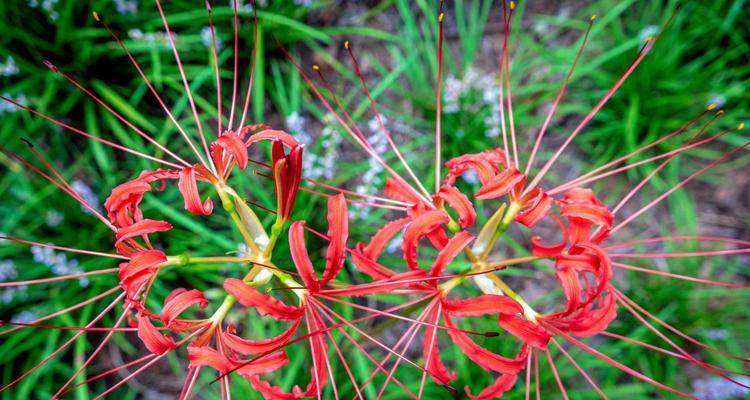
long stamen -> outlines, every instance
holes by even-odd
[[[734,244],[749,245],[750,247],[750,241],[735,239],[712,236],[670,236],[666,237],[659,237],[629,241],[601,247],[606,250],[624,247],[631,247],[635,245],[642,244],[658,243],[663,242],[688,240],[711,241],[730,243]]]
[[[162,98],[152,84],[138,63],[122,41],[114,32],[104,20],[95,12],[93,17],[107,30],[129,59],[138,72],[142,79],[167,115],[170,120],[178,130],[187,143],[201,160],[202,163],[205,163],[200,154],[193,144],[189,137],[172,113]]]
[[[370,145],[361,139],[333,108],[327,100],[322,95],[310,78],[289,54],[283,45],[276,39],[278,45],[287,58],[297,70],[306,83],[330,114],[334,116],[339,123],[356,143],[361,147],[395,179],[400,181],[413,192],[416,196],[420,198],[431,208],[435,207],[430,199],[424,198],[422,194],[406,182],[406,180],[392,169],[375,151],[373,151]]]
[[[355,390],[357,397],[362,400],[363,398],[360,387],[353,375],[349,366],[339,347],[330,331],[326,331],[326,335],[333,346],[335,351],[341,362]],[[318,307],[316,307],[321,314],[323,314],[323,310]],[[344,331],[341,328],[340,331]]]
[[[515,2],[510,0],[507,22],[505,22],[505,43],[503,49],[504,54],[505,72],[506,98],[508,110],[508,118],[513,154],[514,165],[519,166],[517,144],[514,121],[512,103],[512,97],[510,79],[509,47],[507,43],[509,39],[512,18],[515,8]]]
[[[316,347],[313,343],[314,340],[320,341],[320,335],[312,335],[312,332],[318,332],[317,325],[312,326],[310,322],[309,309],[305,309],[305,314],[304,314],[309,336],[308,339],[310,347],[311,356],[313,367],[313,373],[316,392],[318,400],[321,400],[322,388],[321,383],[320,383],[317,371],[321,367],[317,365]],[[333,381],[333,377],[327,356],[323,357],[326,361],[327,369]],[[338,400],[338,395],[335,382],[331,382],[336,399]],[[329,331],[323,331],[327,333]]]
[[[76,192],[70,186],[63,178],[61,181],[54,179],[36,167],[1,145],[0,146],[0,150],[15,160],[23,164],[48,181],[54,184],[54,185],[77,201],[110,229],[116,232],[117,228],[113,224],[98,211],[89,204]],[[24,140],[32,149],[34,147],[29,142]],[[53,173],[57,171],[52,167]]]
[[[673,357],[687,361],[689,361],[689,358],[683,355],[661,347],[657,346],[635,339],[625,336],[602,330],[601,335],[610,337],[643,347]],[[730,369],[716,365],[705,363],[712,366],[711,367],[733,375],[750,376],[750,373],[730,370]]]
[[[607,363],[636,378],[657,387],[675,394],[695,400],[699,400],[697,398],[689,394],[668,386],[649,377],[631,368],[600,352],[594,348],[567,334],[551,325],[541,322],[544,327],[558,335],[587,352]]]
[[[430,363],[432,359],[433,353],[436,347],[435,345],[435,341],[437,338],[437,332],[435,331],[430,337],[429,349],[425,358],[425,366],[427,367]],[[418,399],[421,399],[424,388],[426,381],[427,372],[427,368],[425,368],[420,381],[420,385],[418,393]],[[441,315],[442,305],[439,303],[437,303],[437,310],[433,324],[437,324]]]
[[[234,48],[233,55],[234,59],[233,68],[232,93],[232,98],[230,106],[230,116],[228,125],[228,129],[232,129],[234,118],[234,113],[236,102],[237,88],[239,41],[239,34],[238,36],[239,24],[238,9],[237,0],[232,0],[233,18],[233,26]]]
[[[710,111],[715,108],[711,105],[710,105],[697,116],[678,129],[632,152],[624,156],[618,158],[601,166],[596,168],[591,171],[557,187],[553,190],[558,192],[562,189],[579,185],[579,182],[585,179],[608,169],[618,164],[646,151],[671,138],[682,133],[693,125]]]
[[[355,308],[393,318],[436,328],[441,329],[458,331],[466,334],[490,337],[498,336],[497,332],[479,332],[447,327],[436,323],[422,322],[416,319],[375,309],[329,296],[321,295],[319,297]]]
[[[59,121],[25,105],[21,104],[10,98],[0,95],[0,99],[12,104],[31,113],[47,120],[62,128],[116,149],[132,154],[142,158],[169,166],[175,168],[182,168],[178,165],[137,151],[107,140],[103,139]]]
[[[162,8],[160,0],[155,0],[157,7],[163,23],[168,40],[173,51],[178,68],[180,73],[187,98],[189,102],[204,149],[206,156],[208,156],[209,163],[206,163],[206,161],[189,139],[187,139],[191,148],[204,166],[209,167],[216,173],[215,167],[211,159],[210,154],[203,130],[202,124],[199,117],[198,112],[193,99],[192,92],[188,83],[182,63],[171,31],[164,12]]]
[[[128,304],[123,311],[119,318],[96,349],[91,353],[85,361],[73,375],[69,379],[53,396],[53,398],[58,398],[61,394],[86,368],[94,359],[109,341],[117,328],[120,326],[127,316],[132,306]]]
[[[525,169],[525,174],[528,174],[533,164],[534,159],[551,119],[565,92],[577,64],[582,54],[591,32],[596,16],[591,16],[589,23],[581,44],[574,60],[553,103],[538,134]]]
[[[256,66],[258,42],[258,21],[255,0],[250,0],[252,6],[254,23],[253,30],[254,30],[253,43],[253,48],[251,56],[252,58],[247,91],[242,115],[238,129],[240,129],[244,126],[251,98],[252,88]]]
[[[130,258],[128,257],[117,254],[113,254],[93,251],[61,246],[27,240],[13,237],[5,236],[0,236],[0,240],[7,240],[20,243],[25,244],[50,248],[62,251],[66,251],[90,255],[120,259],[128,260]]]
[[[656,167],[634,187],[625,195],[615,207],[611,209],[612,214],[616,214],[627,202],[630,199],[649,181],[662,169],[674,159],[680,153],[676,153],[669,157]],[[698,137],[702,135],[707,128],[723,113],[720,111],[710,120],[694,135],[685,143],[689,145],[694,142]]]
[[[698,365],[705,370],[724,379],[744,387],[748,388],[748,386],[736,381],[720,371],[715,370],[711,366],[695,358],[689,353],[671,340],[665,335],[657,329],[642,316],[633,309],[630,304],[632,302],[618,291],[616,291],[615,295],[620,302],[625,308],[651,331],[677,351],[682,354],[691,362]]]
[[[209,0],[205,0],[205,5],[207,12],[208,19],[211,36],[213,57],[215,72],[217,107],[217,136],[223,132],[223,114],[222,105],[221,82],[218,53],[218,46],[216,38],[216,32],[212,16],[212,8]]]
[[[443,23],[444,17],[445,15],[443,10],[444,4],[443,0],[440,0],[438,19],[439,27],[437,57],[437,72],[435,93],[436,97],[436,118],[435,141],[435,192],[440,191],[441,175],[441,105],[442,101],[441,96],[443,53],[444,32]]]
[[[740,361],[746,362],[750,362],[750,359],[733,355],[705,344],[695,339],[669,324],[665,322],[646,310],[642,307],[620,292],[616,291],[621,299],[628,302],[632,307],[666,329],[672,332],[694,344],[717,354]]]
[[[666,28],[670,24],[677,12],[682,7],[679,4],[656,36],[651,41],[648,37],[644,45],[624,72],[596,105],[578,125],[565,141],[543,167],[529,185],[525,188],[524,195],[535,188],[560,155],[578,134],[583,130],[599,111],[603,107],[635,69],[650,51],[659,39]]]
[[[81,335],[85,334],[88,330],[82,330],[78,332],[70,339],[48,356],[20,376],[4,386],[0,389],[0,393],[14,386],[26,377],[44,365],[59,354],[77,340]],[[124,298],[125,293],[122,293],[99,314],[90,322],[86,325],[85,329],[90,328],[100,320],[117,304]]]
[[[621,268],[652,274],[678,279],[712,285],[719,286],[743,289],[748,289],[750,286],[733,284],[688,276],[676,274],[668,272],[639,267],[631,265],[616,262],[612,262],[612,265]]]
[[[109,268],[100,270],[78,273],[48,278],[37,279],[33,280],[18,281],[8,282],[0,282],[0,287],[20,286],[25,285],[30,285],[53,282],[91,276],[116,272],[120,269],[116,268]]]
[[[587,373],[580,366],[558,342],[553,338],[551,338],[551,341],[558,349],[571,363],[584,378],[600,396],[601,398],[606,400],[607,396],[603,393],[599,387]]]
[[[563,397],[565,400],[569,400],[567,393],[560,377],[554,364],[554,362],[548,349],[544,349],[549,365],[555,379]]]
[[[111,114],[146,140],[178,161],[186,166],[190,165],[189,163],[175,154],[167,148],[158,142],[152,137],[144,132],[122,115],[116,111],[97,96],[74,79],[62,71],[50,62],[45,59],[44,64],[55,73],[59,74],[101,106]]]
[[[736,131],[736,129],[732,129],[721,132],[721,133],[693,143],[682,146],[676,149],[629,164],[597,175],[591,176],[585,179],[578,180],[574,183],[565,184],[547,192],[550,195],[556,194],[569,189],[572,187],[591,183],[623,172],[651,162],[676,155],[691,149],[713,141],[722,137],[728,134]]]
[[[115,287],[89,299],[70,307],[58,311],[36,319],[29,322],[29,324],[36,324],[53,318],[67,313],[74,310],[81,308],[87,305],[97,301],[102,298],[106,297],[115,292],[121,289],[119,286],[115,286]],[[26,327],[21,325],[17,325],[12,328],[0,332],[0,336],[2,336]]]
[[[329,307],[318,301],[315,302],[322,307],[328,312],[338,319],[344,324],[348,326],[354,330],[361,335],[365,337],[370,341],[377,346],[382,348],[386,351],[393,354],[398,358],[402,360],[419,369],[420,371],[429,373],[425,368],[417,364],[413,361],[399,354],[391,348],[386,345],[372,336],[368,334],[354,325],[353,322],[348,321],[342,316],[337,313]]]
[[[749,146],[750,144],[750,140],[744,144],[735,148],[720,158],[708,164],[692,174],[664,193],[653,200],[636,212],[631,215],[626,219],[614,227],[610,232],[613,233],[620,229],[662,200],[689,182],[697,176],[721,162]]]
[[[382,132],[393,151],[410,176],[412,180],[419,188],[426,197],[430,197],[429,193],[415,174],[395,144],[389,131],[386,127],[378,110],[375,102],[368,88],[363,75],[362,75],[359,64],[348,41],[345,41],[345,47],[353,62],[356,74],[358,76],[364,91],[374,113]]]
[[[141,363],[147,360],[156,356],[155,354],[151,353],[144,356],[113,368],[89,378],[82,382],[72,386],[62,393],[61,397],[63,397],[67,394],[79,387],[83,386],[102,378],[118,372],[122,370]]]
[[[94,400],[98,400],[106,396],[148,368],[163,358],[167,356],[170,352],[169,351],[155,357],[146,364],[124,378],[94,398]],[[180,341],[176,344],[178,347],[199,334],[205,330],[205,328],[201,328],[192,333],[188,336]]]
[[[397,351],[399,345],[404,342],[400,354],[403,355],[407,352],[419,331],[420,324],[416,323],[412,323],[404,334],[394,346]],[[392,378],[395,383],[400,386],[399,379],[393,378],[402,360],[396,359],[393,365],[389,371],[387,377],[380,390],[376,399],[379,400],[383,396]],[[431,301],[424,309],[417,318],[417,321],[423,321],[435,304],[435,301]],[[384,365],[390,358],[392,354],[388,353],[381,362],[380,365]],[[405,389],[406,392],[413,398],[418,398],[411,390]],[[374,377],[376,372],[372,373],[367,382],[369,383]]]

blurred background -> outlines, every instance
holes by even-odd
[[[388,149],[343,43],[350,40],[365,80],[391,133],[417,172],[430,187],[434,141],[437,28],[437,2],[428,0],[336,1],[258,1],[257,71],[248,109],[251,123],[265,123],[292,133],[306,145],[305,175],[363,193],[379,194],[385,178],[382,168],[360,151],[315,98],[279,47],[281,43],[308,74],[317,63],[348,111],[378,151]],[[189,156],[189,150],[121,48],[91,14],[95,10],[124,43],[186,130],[196,131],[170,44],[154,3],[142,0],[12,0],[0,2],[0,95],[87,132],[151,155],[164,156],[76,87],[42,63],[46,59],[177,154]],[[651,53],[558,162],[547,181],[551,188],[676,130],[712,104],[727,111],[707,131],[711,135],[750,121],[750,5],[746,0],[686,1]],[[574,59],[591,15],[598,16],[585,50],[544,140],[539,160],[546,160],[623,72],[647,37],[655,35],[677,6],[677,1],[519,1],[510,35],[512,106],[522,154],[526,155]],[[501,144],[498,98],[498,64],[503,41],[502,4],[496,1],[458,0],[446,4],[443,103],[443,158],[491,149]],[[745,152],[700,176],[622,232],[618,238],[705,234],[750,239],[750,160]],[[100,207],[113,187],[155,165],[71,133],[6,101],[0,101],[0,144],[25,157],[31,155],[19,138],[31,140],[83,197]],[[0,154],[0,232],[5,235],[99,251],[111,250],[112,234],[73,200],[5,154]],[[701,340],[734,354],[749,354],[747,291],[733,291],[634,273],[622,273],[619,286],[661,318]],[[202,1],[164,1],[164,7],[206,130],[215,135],[216,103],[211,30]],[[171,220],[176,228],[162,244],[176,254],[187,250],[209,254],[238,251],[239,239],[221,218],[202,220],[184,214],[177,190],[146,198],[144,208]],[[748,393],[727,385],[694,367],[619,342],[601,340],[595,347],[657,379],[709,399],[744,398]],[[44,286],[0,288],[0,319],[22,322],[84,300],[113,285],[108,278],[93,278]],[[109,261],[0,242],[0,281],[28,279],[107,267]],[[36,363],[70,336],[63,332],[28,329],[0,339],[0,373],[4,382]],[[674,160],[623,210],[634,211],[705,164],[745,141],[747,135],[731,134]],[[12,398],[49,397],[84,358],[91,345],[80,341],[57,362],[21,382]],[[747,256],[716,259],[681,258],[656,266],[710,279],[748,283]],[[213,2],[226,118],[233,73],[232,1]],[[592,370],[610,398],[653,398],[653,389],[572,350],[582,367]],[[183,379],[168,379],[181,363],[174,357],[150,376],[134,380],[121,394],[123,398],[173,398]],[[166,293],[178,284],[188,284],[218,298],[225,271],[206,266],[184,276],[166,273],[157,292]],[[252,8],[246,0],[240,3],[239,98],[244,99],[253,45]],[[271,182],[249,172],[234,175],[235,185],[255,203],[274,208]],[[639,168],[595,185],[603,200],[611,205],[650,171]],[[386,211],[354,206],[349,217],[360,222],[350,241],[365,240],[380,227]],[[599,398],[564,359],[558,366],[573,399]],[[303,194],[294,213],[314,226],[325,227],[321,198]],[[94,369],[110,367],[140,350],[123,335]],[[637,340],[656,342],[655,335],[624,313],[612,328]],[[529,281],[540,273],[520,270],[517,278],[522,292],[544,304],[544,287]],[[462,363],[456,387],[490,377],[471,363]],[[60,318],[59,324],[83,325],[97,308],[87,306],[78,313]],[[549,373],[541,383],[550,399],[560,396]],[[678,147],[684,138],[659,144],[661,152]],[[507,255],[523,254],[522,247],[509,242]],[[77,399],[89,398],[86,387],[73,392]],[[89,391],[100,392],[107,382],[94,383]],[[740,361],[722,365],[741,370]],[[507,398],[523,398],[523,389]],[[219,397],[209,390],[200,397]],[[298,363],[302,376],[309,367]],[[460,184],[477,188],[470,179]]]

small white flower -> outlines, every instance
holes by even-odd
[[[62,214],[56,210],[52,209],[48,210],[47,209],[45,221],[48,226],[53,228],[59,226],[60,224],[64,219],[64,215]]]
[[[70,183],[73,189],[86,203],[97,211],[101,211],[101,207],[99,203],[99,199],[90,186],[80,180],[75,180]],[[89,214],[92,212],[81,204],[81,210],[85,213]]]
[[[5,63],[0,63],[0,76],[13,76],[17,74],[20,70],[12,56],[8,55],[6,59]]]
[[[7,281],[11,279],[14,279],[19,275],[14,267],[13,261],[9,260],[5,260],[0,262],[0,282]]]

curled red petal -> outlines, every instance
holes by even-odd
[[[493,199],[507,194],[518,185],[522,183],[525,180],[526,176],[517,169],[505,169],[483,185],[480,190],[475,193],[475,197],[479,199]]]
[[[404,233],[403,238],[402,248],[407,265],[411,269],[418,269],[417,258],[417,249],[419,240],[423,237],[429,234],[442,225],[448,223],[449,219],[447,215],[441,211],[434,210],[425,212],[414,219],[407,227]]]
[[[183,197],[186,210],[197,215],[209,215],[213,210],[213,204],[210,198],[207,198],[205,202],[201,202],[200,195],[197,188],[196,173],[195,168],[191,167],[186,167],[181,170],[178,183],[178,187]]]
[[[502,328],[526,344],[532,347],[545,349],[551,337],[544,329],[530,321],[523,319],[517,315],[512,315],[502,314],[498,316],[498,323]]]
[[[449,170],[444,183],[447,184],[452,184],[458,176],[469,170],[474,170],[477,174],[482,184],[486,183],[500,171],[498,165],[505,166],[507,163],[505,159],[504,151],[500,149],[495,149],[479,153],[471,154],[467,154],[448,160],[445,165]]]
[[[250,146],[254,143],[265,140],[278,140],[282,142],[285,146],[291,149],[296,146],[299,146],[299,142],[291,135],[283,131],[270,129],[265,129],[262,131],[257,133],[250,136],[246,142],[246,146]]]
[[[167,261],[167,257],[162,251],[156,250],[146,250],[132,254],[128,262],[120,264],[118,274],[121,286],[130,297],[135,297],[136,292],[152,275],[161,263]]]
[[[345,259],[346,243],[348,235],[348,215],[346,201],[343,195],[340,194],[335,196],[330,197],[328,201],[328,222],[329,226],[328,233],[330,240],[326,255],[326,266],[320,282],[320,286],[324,285],[336,276],[342,267]]]
[[[172,225],[166,221],[146,219],[144,219],[129,226],[118,229],[116,235],[116,246],[126,240],[133,238],[151,234],[157,232],[163,232],[172,229]]]
[[[217,138],[214,143],[222,148],[234,158],[239,168],[243,169],[247,166],[248,160],[248,155],[246,146],[236,133],[228,130]]]
[[[223,354],[215,349],[205,346],[191,346],[193,345],[187,347],[189,364],[191,368],[198,367],[210,367],[222,374],[226,374],[231,370],[233,366],[229,359]]]
[[[304,222],[300,221],[296,221],[291,226],[289,230],[289,242],[290,250],[294,263],[308,290],[316,293],[319,289],[319,284],[313,266],[306,249],[304,234]]]
[[[537,188],[527,195],[529,199],[524,200],[524,207],[515,218],[516,221],[529,228],[533,227],[538,222],[547,214],[553,203],[553,198],[541,190]]]
[[[248,378],[261,374],[271,373],[279,369],[288,364],[289,360],[287,357],[285,352],[281,351],[268,355],[264,355],[250,363],[243,363],[236,371],[239,375]]]
[[[230,278],[225,280],[224,285],[225,290],[230,294],[241,304],[248,307],[253,307],[263,316],[267,315],[278,320],[294,320],[300,318],[304,310],[297,307],[287,305],[280,301],[272,297],[264,295],[254,288],[239,279]]]
[[[492,294],[485,294],[480,296],[464,299],[457,300],[443,299],[443,306],[445,313],[454,316],[478,316],[492,314],[515,315],[523,312],[523,309],[519,303],[507,296],[496,295]]]
[[[430,270],[430,274],[433,276],[438,276],[442,275],[444,269],[475,237],[466,231],[461,231],[452,237],[439,253],[435,260],[435,261]]]
[[[452,380],[456,377],[456,370],[450,373],[442,361],[439,348],[438,339],[438,327],[431,325],[426,325],[423,343],[423,356],[425,359],[425,368],[429,373],[430,377],[437,382],[444,385],[448,384]],[[426,316],[426,320],[432,324],[436,324],[439,322],[440,308],[435,305]]]
[[[566,312],[570,312],[577,308],[581,301],[582,289],[579,280],[579,275],[573,268],[567,267],[556,267],[555,277],[556,277],[562,288],[567,301],[566,302]]]
[[[478,365],[486,370],[493,371],[501,373],[516,374],[524,367],[526,358],[528,355],[528,347],[524,345],[515,358],[509,358],[501,356],[486,349],[478,345],[473,341],[462,331],[457,328],[447,312],[444,316],[445,325],[448,329],[447,332],[454,342],[462,351],[466,356]]]
[[[443,185],[440,189],[436,196],[444,200],[451,208],[455,210],[458,215],[458,223],[463,228],[473,225],[476,219],[476,213],[472,204],[468,197],[458,190],[456,187],[448,185]]]
[[[140,313],[137,316],[138,327],[137,328],[138,336],[144,344],[146,348],[154,354],[161,355],[175,348],[176,348],[176,343],[170,336],[162,334],[153,325],[148,317]]]
[[[560,255],[567,245],[567,238],[568,236],[566,227],[559,218],[553,215],[549,216],[557,223],[561,230],[563,238],[561,242],[553,245],[546,245],[541,242],[542,238],[539,236],[532,236],[532,254],[539,257],[556,257]]]
[[[298,398],[294,395],[286,392],[282,389],[280,387],[274,386],[267,381],[262,379],[255,375],[247,376],[247,378],[250,382],[252,387],[262,395],[265,399],[280,400],[295,400]]]
[[[613,222],[613,216],[606,206],[593,204],[567,204],[561,207],[560,214],[570,218],[579,218],[600,226],[610,227]]]
[[[182,288],[178,288],[173,291],[165,300],[161,315],[161,319],[164,324],[169,327],[180,314],[186,309],[194,305],[198,305],[203,310],[208,304],[208,302],[201,291],[194,289],[188,291]]]
[[[388,196],[394,199],[414,205],[420,204],[424,201],[415,193],[413,189],[400,179],[395,179],[390,177],[386,179],[386,184],[383,192]]]
[[[275,350],[281,348],[296,332],[301,322],[301,319],[296,319],[289,328],[279,335],[270,339],[258,340],[250,340],[242,338],[228,331],[223,334],[224,343],[231,349],[243,355],[259,354]]]
[[[328,348],[323,331],[325,327],[317,313],[311,312],[309,320],[309,329],[311,333],[319,332],[309,337],[311,351],[313,359],[311,370],[311,380],[304,391],[298,386],[294,386],[293,393],[299,397],[311,397],[322,394],[324,388],[328,380]]]
[[[478,394],[475,397],[471,392],[468,386],[464,388],[469,398],[473,400],[487,400],[496,398],[500,398],[509,390],[513,387],[517,379],[517,374],[502,374],[495,380],[493,384],[484,389]]]
[[[376,280],[382,279],[386,279],[395,274],[393,271],[381,265],[380,264],[364,255],[364,251],[359,247],[351,252],[351,258],[353,263],[358,270]]]
[[[371,260],[377,260],[384,249],[397,233],[399,233],[411,220],[411,218],[406,217],[391,221],[378,230],[367,245],[363,249],[363,254]]]

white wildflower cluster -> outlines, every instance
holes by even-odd
[[[483,107],[490,107],[490,114],[483,120],[487,129],[485,135],[489,138],[495,138],[499,136],[501,127],[499,89],[496,83],[496,75],[483,72],[470,66],[461,79],[451,74],[446,78],[443,96],[443,110],[447,113],[456,113],[460,111],[477,111]],[[481,101],[475,101],[472,96],[481,95]],[[456,132],[461,135],[464,132]]]
[[[16,300],[22,301],[26,299],[27,295],[27,285],[20,285],[16,286],[5,287],[0,290],[0,303],[4,304],[8,304]]]
[[[296,111],[294,111],[286,117],[285,121],[285,125],[289,133],[293,134],[299,143],[303,145],[308,146],[312,143],[312,138],[310,134],[305,130],[306,119],[302,116]]]
[[[48,16],[51,21],[56,21],[59,17],[59,12],[55,8],[59,0],[29,0],[28,4],[30,8],[39,8],[45,12]]]
[[[122,15],[130,14],[134,14],[138,12],[138,0],[113,0],[117,12]]]
[[[8,55],[4,63],[0,63],[0,76],[5,77],[13,76],[18,74],[20,70],[12,56]]]
[[[89,205],[96,210],[101,212],[102,210],[99,200],[98,196],[94,192],[90,186],[80,180],[75,180],[71,182],[72,189]],[[81,209],[84,213],[91,214],[91,211],[85,207],[81,204]]]
[[[18,275],[18,274],[15,268],[12,260],[4,260],[0,262],[0,282],[4,282],[11,279],[15,279]]]
[[[354,190],[358,193],[368,195],[373,195],[377,192],[377,188],[382,186],[382,176],[383,166],[373,158],[369,156],[367,169],[362,175],[360,183]],[[374,117],[368,121],[368,129],[371,134],[367,139],[376,154],[382,154],[386,152],[388,148],[388,142],[378,120]],[[350,217],[366,219],[372,208],[365,205],[354,203],[350,209]],[[381,116],[383,124],[387,125],[387,119],[383,116]]]
[[[693,380],[693,386],[694,390],[692,394],[697,398],[705,400],[718,400],[743,399],[750,394],[750,390],[720,377],[713,377],[711,378],[704,378]],[[750,385],[750,378],[742,376],[732,376],[732,379],[744,385]]]
[[[7,113],[12,113],[21,109],[10,102],[4,101],[0,101],[0,114]],[[7,93],[3,93],[3,96],[14,100],[21,104],[27,104],[28,100],[24,93],[20,93],[13,97],[10,93],[5,92]]]
[[[133,40],[146,42],[151,43],[157,43],[162,44],[169,49],[172,49],[168,34],[164,31],[149,32],[145,33],[139,29],[135,28],[128,31],[128,37]],[[172,31],[171,35],[176,44],[180,36],[173,32]]]
[[[26,310],[12,316],[10,322],[17,324],[27,324],[39,319],[38,315],[32,311]]]
[[[210,26],[204,26],[201,30],[200,35],[202,44],[208,48],[213,48],[213,41],[215,36],[217,50],[223,49],[223,42],[219,36],[214,32],[212,35],[212,30]]]
[[[51,247],[37,246],[32,246],[31,251],[34,261],[50,267],[52,273],[56,275],[61,276],[82,273],[83,271],[79,265],[77,259],[68,259],[65,253],[57,253]],[[88,287],[89,283],[90,283],[87,277],[78,278],[80,287]]]
[[[64,215],[58,211],[53,209],[50,209],[46,211],[45,221],[48,227],[54,228],[60,225],[64,219]]]
[[[326,114],[321,120],[324,125],[317,140],[320,144],[318,151],[306,151],[303,156],[303,169],[305,177],[316,180],[334,178],[336,169],[336,161],[338,157],[338,149],[342,141],[342,137],[336,128],[334,115]],[[307,146],[313,144],[312,136],[305,129],[306,119],[295,112],[286,117],[285,124],[289,132],[302,144]]]

